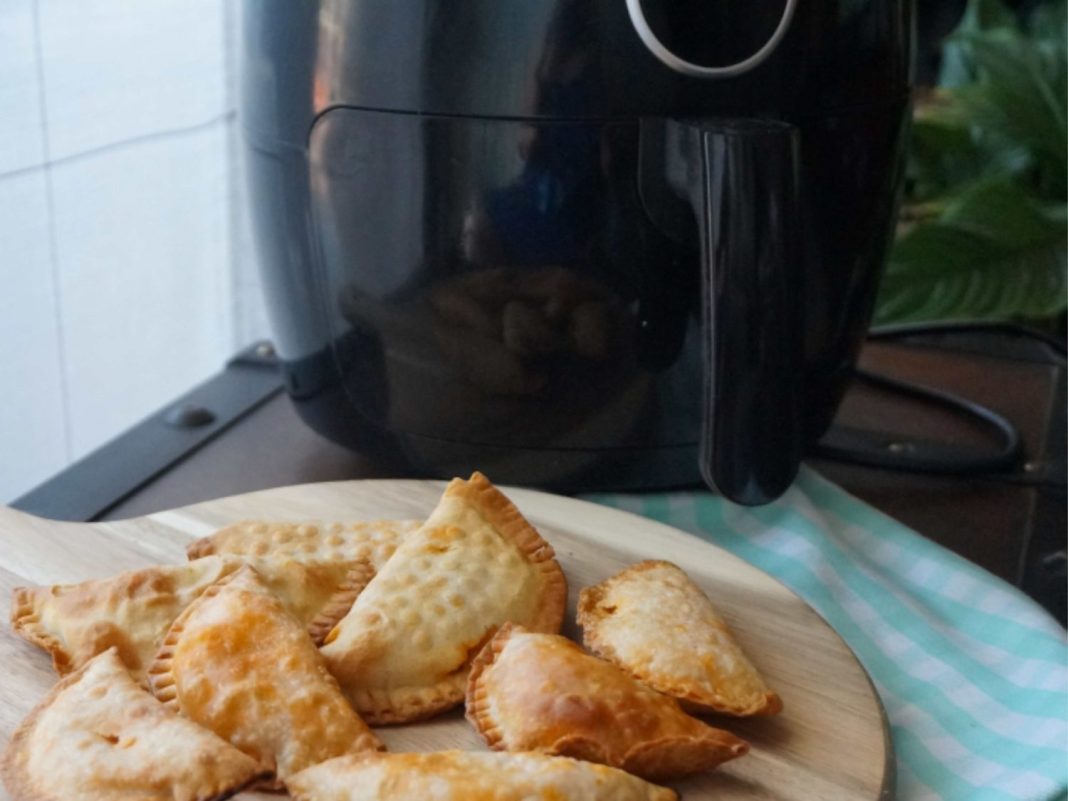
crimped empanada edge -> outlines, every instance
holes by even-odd
[[[193,561],[208,556],[217,554],[215,543],[213,541],[212,534],[195,540],[189,543],[186,547],[187,561]]]
[[[712,704],[707,694],[685,693],[674,691],[670,692],[680,703],[684,710],[691,714],[708,715],[723,714],[735,717],[767,717],[779,714],[783,708],[783,703],[780,696],[773,690],[769,689],[761,695],[759,700],[749,705],[740,705],[730,703],[718,696]]]
[[[351,781],[354,779],[350,769],[359,769],[363,762],[376,762],[379,757],[375,754],[351,754],[334,758],[305,769],[291,778],[291,785],[288,789],[295,801],[312,801],[316,796],[316,787],[293,786],[307,783],[307,779],[301,775],[314,771],[319,772],[334,767],[331,763],[336,763],[342,775]],[[512,753],[513,757],[529,757],[557,761],[550,764],[569,763],[582,769],[605,770],[621,774],[625,772],[606,765],[590,763],[569,757],[538,753]],[[642,781],[645,801],[679,801],[679,794],[670,787],[665,787],[642,780],[638,777],[628,776],[628,780]],[[387,757],[391,759],[418,758],[426,754],[413,754],[395,753]],[[453,749],[437,753],[441,755],[458,755],[466,753]],[[551,791],[554,798],[559,797],[559,792]],[[404,766],[396,766],[400,771]]]
[[[486,674],[494,665],[514,633],[524,630],[512,623],[505,623],[485,645],[472,661],[465,692],[465,717],[493,750],[505,750],[506,746],[502,732],[491,714],[487,691],[483,680]]]
[[[172,669],[175,649],[181,637],[186,621],[200,605],[216,595],[243,570],[255,570],[245,562],[245,565],[223,576],[207,588],[190,604],[184,609],[172,623],[164,637],[155,657],[147,668],[146,675],[150,690],[160,702],[173,711],[179,711],[179,706]]]
[[[454,707],[464,701],[464,688],[467,674],[465,667],[432,686],[394,688],[386,690],[373,689],[369,690],[357,689],[343,692],[366,723],[371,726],[403,724],[424,720]]]
[[[709,771],[728,761],[746,754],[751,749],[747,742],[724,730],[705,726],[710,732],[702,735],[672,735],[641,743],[630,748],[616,767],[650,781],[663,781],[677,779],[697,773]],[[681,749],[689,750],[689,758],[682,762],[676,761]]]
[[[354,563],[345,578],[322,608],[307,625],[307,630],[316,647],[320,647],[329,633],[348,613],[355,601],[374,577],[376,573],[374,566],[369,560],[361,559]]]
[[[524,624],[528,630],[549,633],[558,633],[562,626],[566,608],[568,587],[565,575],[556,558],[554,549],[526,519],[514,504],[482,473],[475,471],[468,480],[453,479],[446,488],[444,495],[462,498],[475,507],[487,522],[505,539],[515,545],[527,562],[539,570],[542,580],[542,591],[537,608],[537,616]]]
[[[476,471],[469,480],[453,479],[444,490],[445,496],[463,499],[474,508],[505,541],[514,545],[527,563],[537,570],[541,580],[541,593],[536,605],[536,617],[524,623],[527,630],[554,634],[560,631],[566,611],[567,583],[552,546],[546,542],[509,499],[482,474]],[[372,725],[388,725],[418,721],[447,710],[464,701],[469,666],[466,662],[458,671],[432,686],[420,688],[398,688],[387,690],[347,690],[346,695],[366,722]]]
[[[780,713],[783,707],[780,696],[769,687],[755,703],[743,705],[732,703],[719,694],[707,692],[690,686],[668,682],[623,660],[610,642],[601,636],[599,629],[603,617],[596,608],[610,588],[633,574],[664,566],[682,570],[677,564],[664,560],[646,560],[631,565],[609,578],[581,590],[577,604],[576,621],[582,631],[583,646],[599,657],[611,663],[648,687],[678,700],[685,711],[698,714],[723,714],[739,717],[770,716]]]
[[[35,586],[25,587],[21,586],[13,588],[10,618],[10,623],[14,631],[25,640],[47,652],[51,657],[54,669],[58,675],[64,676],[72,672],[73,666],[73,656],[65,648],[60,640],[42,625],[35,601],[38,592],[49,589],[45,586]]]
[[[19,758],[25,750],[24,743],[36,728],[38,720],[62,692],[80,681],[95,660],[116,649],[112,647],[95,656],[79,668],[60,679],[22,721],[12,735],[0,761],[0,777],[13,798],[19,801],[69,801],[66,797],[45,794],[33,785],[33,778],[26,775],[24,768],[25,760]],[[257,774],[241,785],[213,795],[200,797],[195,801],[224,801],[264,780],[268,774]]]
[[[23,720],[14,731],[0,761],[0,776],[13,797],[22,801],[61,801],[37,790],[32,784],[33,779],[26,774],[25,768],[28,746],[26,742],[36,728],[38,720],[64,690],[80,681],[84,676],[90,663],[85,665],[59,680]]]
[[[358,767],[361,762],[374,761],[376,755],[384,752],[363,751],[344,754],[307,767],[289,777],[286,786],[287,791],[295,801],[309,801],[314,795],[314,790],[310,796],[306,789],[293,786],[303,782],[302,775],[314,770],[324,770],[333,763],[338,764],[345,763],[345,767]]]
[[[748,743],[725,730],[691,719],[698,733],[674,734],[636,744],[624,753],[608,751],[600,742],[584,734],[567,734],[554,741],[532,747],[528,743],[518,748],[598,763],[634,774],[648,780],[672,779],[709,769],[749,751]],[[485,686],[486,677],[515,634],[525,633],[523,627],[506,623],[474,659],[468,681],[466,717],[493,750],[511,750],[490,709],[489,693]],[[675,706],[682,720],[687,717],[672,698],[659,696],[664,702]],[[681,747],[688,751],[688,759],[672,761]],[[666,763],[667,769],[659,770]]]

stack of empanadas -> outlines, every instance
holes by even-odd
[[[304,768],[347,753],[382,749],[381,744],[342,696],[335,679],[327,672],[322,658],[311,639],[250,565],[244,567],[209,588],[172,623],[158,655],[148,670],[151,690],[165,705],[218,734],[271,769],[277,790],[290,776]]]
[[[689,716],[684,710],[769,715],[782,706],[740,650],[700,589],[672,564],[645,562],[581,593],[578,618],[593,656],[559,635],[567,602],[567,584],[552,548],[498,489],[477,472],[468,480],[452,480],[426,521],[375,521],[351,523],[236,523],[190,545],[187,565],[155,566],[81,584],[15,589],[11,621],[17,632],[49,652],[62,681],[19,728],[3,756],[2,775],[15,800],[49,801],[68,798],[197,801],[226,798],[248,787],[288,791],[304,801],[419,798],[467,800],[492,791],[494,799],[605,799],[667,801],[675,792],[649,783],[706,770],[746,752],[745,741]],[[369,726],[414,722],[462,704],[466,694],[468,718],[494,751],[388,755]]]
[[[470,660],[501,625],[512,620],[536,631],[557,632],[561,628],[567,600],[566,581],[552,549],[507,498],[478,473],[470,481],[451,481],[438,505],[422,527],[405,538],[391,558],[354,602],[350,611],[326,637],[322,650],[328,665],[355,706],[371,723],[397,723],[420,719],[462,703]]]
[[[351,605],[355,597],[375,573],[367,561],[298,562],[267,557],[208,556],[206,557],[183,565],[158,565],[76,585],[21,587],[14,590],[11,617],[12,625],[21,636],[50,652],[56,672],[65,675],[111,647],[116,647],[122,660],[140,681],[176,617],[207,589],[248,563],[288,610],[319,641]]]

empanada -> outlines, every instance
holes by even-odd
[[[467,717],[494,750],[531,751],[569,756],[613,766],[650,779],[665,779],[707,770],[749,751],[747,743],[728,732],[710,727],[683,712],[676,701],[638,683],[613,665],[588,654],[564,637],[525,631],[519,626],[505,625],[473,662],[467,689]]]
[[[338,522],[273,522],[246,520],[229,525],[210,535],[187,545],[187,557],[192,560],[215,554],[228,554],[259,557],[281,557],[298,561],[344,561],[367,560],[377,571],[385,563],[405,536],[418,529],[422,522],[417,520],[377,520],[342,523]]]
[[[161,701],[273,768],[281,781],[301,769],[339,755],[382,748],[373,734],[347,703],[308,634],[248,564],[210,587],[171,625],[158,656],[149,669],[150,687]]]
[[[537,631],[559,631],[567,596],[566,581],[552,549],[503,494],[478,472],[468,481],[453,479],[424,526],[404,539],[396,552],[361,594],[340,624],[327,637],[322,650],[329,668],[359,712],[372,724],[405,722],[429,716],[462,702],[469,660],[502,623],[513,620]]]
[[[503,754],[487,752],[444,751],[430,753],[368,754],[340,757],[305,770],[291,779],[288,789],[298,801],[678,801],[675,791],[654,785],[619,770],[566,758],[534,754]]]
[[[116,801],[121,798],[142,801],[221,801],[271,774],[266,767],[212,733],[170,711],[134,682],[113,648],[109,649],[66,678],[62,679],[18,727],[6,749],[0,769],[6,786],[16,801]]]
[[[249,559],[233,556],[214,556],[182,565],[163,565],[125,572],[112,577],[78,584],[14,588],[10,622],[17,633],[50,653],[56,670],[61,676],[85,664],[89,659],[113,646],[137,680],[141,680],[173,620],[208,587],[248,562],[254,565],[267,583],[318,642],[344,615],[373,572],[367,562],[301,563],[264,558]]]
[[[664,561],[645,561],[627,568],[619,574],[581,592],[578,605],[578,623],[582,627],[585,646],[654,689],[680,699],[684,707],[699,712],[718,712],[739,716],[776,714],[783,708],[779,696],[766,685],[704,593],[678,566]]]

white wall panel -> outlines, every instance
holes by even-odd
[[[222,123],[210,129],[137,143],[60,164],[54,168],[55,224],[65,338],[72,445],[76,457],[96,447],[219,369],[233,352],[226,134]]]
[[[0,393],[0,502],[11,500],[219,370],[238,348],[267,335],[263,301],[247,226],[233,118],[239,0],[0,0]]]
[[[0,502],[9,502],[65,466],[68,457],[65,439],[58,315],[51,264],[45,177],[40,169],[0,179],[0,356]]]
[[[40,0],[41,42],[51,158],[60,158],[142,136],[201,124],[228,111],[223,0]]]
[[[39,164],[44,160],[44,142],[40,104],[40,90],[37,73],[38,67],[35,55],[33,8],[34,0],[0,0],[0,175]]]

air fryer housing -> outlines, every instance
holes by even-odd
[[[276,344],[297,410],[317,432],[418,475],[452,476],[480,468],[496,481],[575,491],[685,485],[701,480],[741,503],[766,503],[790,485],[804,452],[830,425],[866,330],[895,221],[909,108],[911,5],[899,0],[801,0],[761,4],[691,0],[413,0],[385,3],[374,0],[251,0],[246,5],[241,123],[246,149],[254,227]],[[727,76],[688,75],[686,64],[727,67]]]

